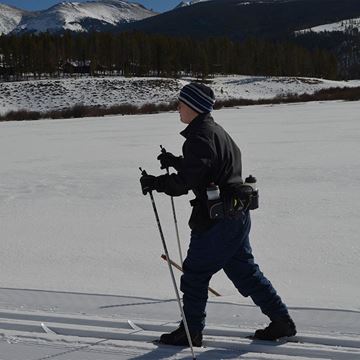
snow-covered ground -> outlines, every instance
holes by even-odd
[[[350,19],[346,19],[338,22],[329,23],[302,30],[298,31],[295,33],[300,34],[310,32],[315,32],[317,33],[326,31],[331,32],[338,31],[342,32],[351,31],[360,31],[360,18],[354,18]]]
[[[187,79],[181,80],[158,78],[127,78],[123,77],[83,78],[75,78],[52,80],[28,81],[5,83],[0,83],[0,114],[12,110],[23,109],[37,111],[44,111],[71,107],[77,104],[90,105],[110,106],[127,103],[138,105],[149,103],[165,103],[177,99],[180,88],[187,83]],[[269,99],[281,95],[311,93],[322,89],[338,87],[349,87],[360,86],[360,80],[344,81],[334,81],[314,78],[245,76],[228,76],[212,78],[210,84],[214,89],[217,99],[241,98],[248,99]]]
[[[25,122],[0,123],[0,222],[1,226],[0,347],[1,360],[35,360],[55,358],[60,360],[165,359],[190,359],[188,349],[155,346],[149,341],[158,337],[161,332],[174,328],[179,315],[167,267],[161,258],[162,248],[150,201],[140,193],[139,166],[154,174],[161,174],[156,158],[162,145],[174,153],[180,153],[182,139],[178,132],[184,128],[175,112],[157,115],[132,116]],[[221,272],[212,279],[211,286],[222,294],[220,298],[210,297],[205,348],[197,349],[198,359],[245,359],[260,360],[327,359],[354,360],[360,358],[360,272],[360,246],[358,241],[360,204],[359,182],[360,178],[360,125],[359,120],[360,102],[322,102],[305,104],[244,107],[215,111],[214,116],[232,135],[243,151],[244,173],[257,175],[261,199],[261,208],[253,213],[252,244],[257,260],[290,308],[298,326],[301,343],[274,344],[250,341],[242,337],[265,323],[266,319],[249,299],[242,298]],[[169,197],[155,193],[155,197],[172,259],[178,261]],[[189,231],[186,224],[190,209],[188,202],[191,195],[175,199],[183,249],[188,245]],[[129,318],[144,330],[133,330],[128,323]],[[58,334],[46,334],[42,322]]]

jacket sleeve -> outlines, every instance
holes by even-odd
[[[178,196],[187,194],[189,190],[199,187],[206,187],[208,184],[211,167],[213,160],[213,153],[208,140],[201,137],[194,137],[186,140],[183,147],[183,157],[182,162],[177,174],[163,175],[156,178],[156,190],[159,192],[164,192],[171,196]]]

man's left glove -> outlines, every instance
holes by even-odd
[[[154,190],[156,190],[155,183],[156,185],[156,176],[146,174],[141,176],[140,181],[143,194],[146,195],[150,192]]]
[[[161,165],[161,169],[165,169],[171,167],[175,168],[177,171],[184,157],[180,156],[176,156],[169,152],[163,152],[156,158],[160,161]]]

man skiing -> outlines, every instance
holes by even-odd
[[[222,269],[241,294],[246,297],[250,296],[254,302],[271,321],[268,327],[255,331],[254,338],[265,340],[274,340],[284,337],[296,335],[296,327],[288,312],[287,308],[268,279],[263,274],[254,260],[249,240],[249,235],[251,223],[249,211],[246,207],[234,212],[232,205],[242,181],[242,167],[240,150],[228,133],[214,121],[211,115],[215,101],[214,93],[210,87],[199,83],[190,83],[182,88],[179,97],[179,106],[180,120],[188,126],[180,133],[185,139],[182,150],[184,156],[176,156],[167,152],[161,153],[158,158],[161,163],[161,169],[173,167],[178,173],[156,176],[144,174],[140,180],[144,195],[153,190],[172,196],[180,196],[192,190],[196,197],[191,203],[193,208],[189,223],[191,230],[191,237],[187,256],[183,264],[183,274],[181,278],[181,290],[183,294],[183,307],[192,341],[194,346],[202,346],[202,332],[205,326],[205,311],[208,295],[208,287],[211,277]],[[224,214],[218,218],[212,218],[209,213],[207,188],[214,184],[218,186],[224,203]],[[188,342],[183,322],[176,330],[160,337],[160,342],[165,344],[187,346]]]

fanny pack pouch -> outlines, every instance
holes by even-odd
[[[251,186],[242,184],[238,187],[234,193],[229,193],[221,194],[220,198],[215,200],[208,200],[207,202],[210,219],[223,219],[225,218],[238,219],[242,217],[244,212],[250,210],[256,210],[259,206],[259,195],[258,190],[254,190]]]

